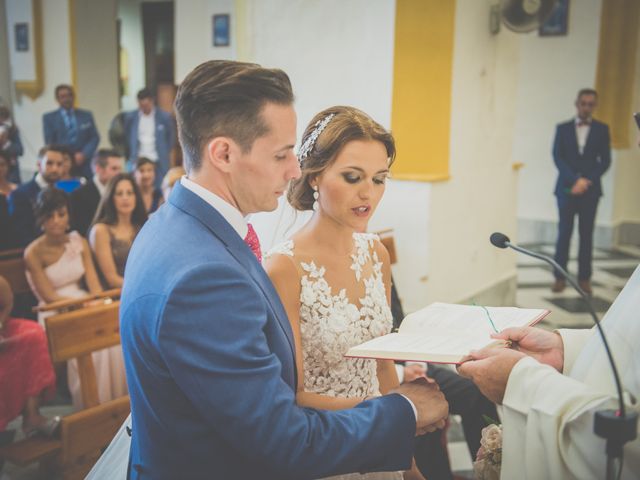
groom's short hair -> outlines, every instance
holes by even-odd
[[[179,138],[183,149],[185,168],[188,173],[199,170],[202,164],[201,153],[205,144],[215,137],[224,136],[231,138],[239,145],[243,152],[249,151],[257,138],[268,133],[268,127],[262,116],[262,110],[267,103],[275,103],[281,105],[290,105],[295,101],[290,80],[285,72],[279,69],[268,69],[256,64],[231,61],[214,60],[203,63],[190,72],[179,87],[175,102]]]

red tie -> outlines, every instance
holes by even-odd
[[[248,231],[244,239],[244,241],[255,255],[261,264],[262,259],[262,255],[261,250],[259,239],[252,225],[248,222]]]

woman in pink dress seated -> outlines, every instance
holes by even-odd
[[[67,299],[79,298],[101,292],[101,287],[92,258],[88,242],[75,231],[67,233],[69,228],[68,197],[62,190],[55,188],[48,188],[39,195],[36,207],[36,220],[45,233],[32,242],[25,251],[25,260],[27,268],[27,278],[35,295],[39,300],[41,305]],[[128,394],[127,389],[121,347],[117,346],[92,353],[97,380],[100,403]],[[76,409],[82,409],[81,391],[76,361],[68,361],[68,382],[73,404]],[[44,324],[44,318],[55,312],[46,312],[39,315],[39,321]],[[84,289],[85,284],[89,291]]]
[[[49,399],[54,395],[56,379],[48,349],[47,341],[43,328],[34,321],[12,318],[10,314],[13,307],[13,293],[8,282],[0,275],[0,431],[4,430],[9,422],[21,414],[23,431],[28,436],[39,433],[51,436],[55,433],[60,421],[59,417],[47,418],[40,414],[39,408],[41,401]]]

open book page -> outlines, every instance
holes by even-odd
[[[440,363],[458,363],[472,350],[480,349],[490,345],[503,343],[490,337],[494,330],[489,319],[489,314],[498,331],[513,326],[524,326],[536,323],[549,313],[546,309],[521,309],[513,307],[487,307],[488,313],[483,307],[435,303],[406,317],[398,332],[379,337],[352,348],[347,352],[346,357],[357,357],[424,361]]]
[[[531,325],[545,317],[549,312],[543,309],[526,309],[514,307],[489,307],[448,304],[436,302],[405,317],[399,329],[399,334],[426,335],[445,332],[459,334],[463,332],[471,336],[487,336],[495,332],[491,320],[498,331],[511,327]]]
[[[469,335],[421,335],[419,336],[394,333],[373,339],[349,350],[346,356],[376,358],[411,361],[426,361],[438,363],[457,363],[472,350],[480,349],[497,341],[490,338],[488,334],[475,338]]]

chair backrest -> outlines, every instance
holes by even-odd
[[[4,277],[10,285],[14,295],[32,292],[26,277],[26,266],[23,257],[23,249],[15,249],[13,250],[0,251],[0,276]]]
[[[51,316],[45,319],[46,328],[52,360],[56,362],[66,361],[73,358],[77,359],[82,398],[85,409],[99,404],[98,390],[95,371],[92,359],[92,352],[120,344],[119,321],[119,309],[120,301],[107,304],[87,307]]]

